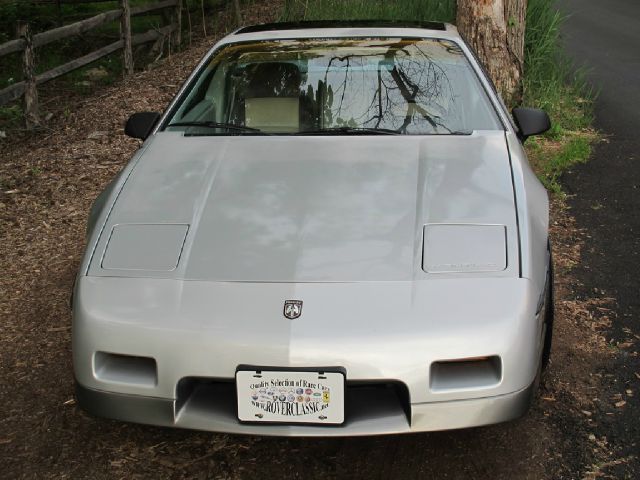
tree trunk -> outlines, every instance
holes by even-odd
[[[175,38],[175,43],[178,48],[180,48],[182,41],[182,0],[178,0],[176,6],[174,18],[174,22],[176,29],[174,34]]]
[[[202,21],[202,25],[203,29],[204,37],[207,37],[206,23],[205,6],[204,4],[205,0],[201,0],[201,7]]]
[[[524,37],[526,22],[527,0],[458,0],[457,15],[457,26],[461,34],[476,52],[479,58],[505,101],[509,105],[517,105],[522,99],[522,81],[524,61]]]
[[[238,27],[242,26],[243,22],[242,14],[240,5],[239,0],[234,0],[234,8],[236,16],[236,20]]]

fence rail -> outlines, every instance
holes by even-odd
[[[38,108],[37,86],[91,63],[118,50],[123,50],[125,74],[133,73],[133,60],[132,47],[174,35],[174,42],[178,47],[181,42],[182,0],[164,0],[154,3],[131,7],[128,0],[120,0],[122,8],[104,12],[84,20],[33,35],[27,25],[21,25],[18,30],[19,38],[0,45],[0,57],[13,53],[22,52],[23,74],[25,80],[0,90],[0,106],[24,96],[24,112],[28,129],[40,124]],[[34,75],[35,63],[34,49],[66,38],[84,33],[107,23],[120,20],[121,30],[121,39],[81,57],[70,61],[38,75]],[[161,28],[150,30],[144,33],[132,35],[130,17],[168,8],[174,8],[171,23]]]

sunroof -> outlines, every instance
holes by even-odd
[[[445,24],[440,22],[395,21],[385,20],[322,20],[318,21],[282,22],[261,24],[244,27],[235,32],[237,34],[269,31],[284,30],[312,29],[333,28],[415,28],[444,31],[446,30]]]

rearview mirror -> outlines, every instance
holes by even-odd
[[[551,124],[550,119],[546,112],[540,109],[526,108],[513,108],[513,117],[519,129],[519,137],[524,142],[528,137],[541,134],[545,132],[551,128]]]
[[[144,140],[148,137],[156,123],[160,117],[160,114],[155,112],[139,112],[130,116],[125,125],[125,134],[133,138]]]

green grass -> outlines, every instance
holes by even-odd
[[[21,107],[18,105],[12,105],[8,106],[6,105],[4,106],[0,106],[0,130],[7,128],[19,128],[23,123],[23,113]]]
[[[6,1],[0,0],[0,44],[15,37],[17,23],[21,21],[28,22],[33,33],[41,32],[90,17],[102,12],[120,8],[120,2],[116,1],[84,4],[62,4],[60,9],[54,4],[35,4],[20,2],[13,0]],[[57,41],[35,49],[35,73],[40,74],[87,54],[116,41],[120,38],[120,21],[112,21],[84,34]],[[49,90],[64,96],[66,92],[87,95],[115,82],[123,77],[122,58],[122,51],[119,50],[88,65],[70,72],[48,84],[40,86],[37,91],[46,99],[45,91]],[[23,77],[22,68],[22,53],[19,52],[0,57],[0,90],[21,81]],[[0,130],[24,129],[24,120],[22,112],[22,99],[18,99],[0,107]],[[163,10],[144,15],[132,17],[132,30],[134,34],[141,33],[164,26],[163,12],[170,14],[172,10]],[[153,59],[148,53],[152,44],[148,44],[141,48],[134,48],[135,64],[137,69],[143,68]],[[107,73],[99,78],[89,78],[86,73],[94,68]],[[193,8],[200,5],[199,0],[185,0],[182,5]],[[130,0],[133,6],[152,3],[158,0]],[[40,110],[41,118],[47,115],[47,103],[42,101]],[[182,27],[187,28],[186,14]]]
[[[284,20],[362,19],[410,20],[419,21],[436,21],[453,22],[455,18],[456,0],[307,0],[286,0],[283,15]]]
[[[560,31],[564,18],[555,7],[555,0],[531,0],[528,5],[526,34],[525,39],[524,102],[530,105],[545,109],[552,117],[556,125],[564,129],[578,129],[588,127],[592,121],[591,105],[594,96],[584,79],[584,71],[575,69],[570,60],[564,55],[560,43]]]
[[[90,17],[102,12],[120,8],[120,2],[116,1],[84,4],[62,4],[59,10],[55,4],[34,4],[14,1],[0,3],[0,44],[14,38],[18,21],[28,22],[34,34]],[[120,25],[117,20],[94,29],[80,37],[71,37],[36,49],[36,74],[42,73],[71,60],[87,54],[119,39],[120,35]],[[86,80],[84,73],[89,69],[100,67],[108,72],[108,76],[92,83],[97,87],[112,83],[122,76],[122,55],[119,51],[84,68],[69,73],[56,82],[64,84],[66,88],[70,88],[84,92],[92,89],[85,86]],[[0,89],[22,80],[21,53],[0,57]],[[160,11],[150,14],[132,17],[132,30],[135,35],[162,26],[163,22]],[[131,6],[151,3],[157,0],[131,0]],[[195,0],[187,0],[186,5],[194,4]],[[144,63],[140,58],[140,66]]]
[[[527,144],[528,154],[541,180],[549,190],[561,194],[562,190],[560,180],[561,174],[576,164],[586,162],[591,154],[591,144],[597,139],[597,135],[590,127],[593,121],[593,103],[595,94],[585,80],[584,70],[576,69],[563,52],[560,41],[560,32],[564,18],[556,9],[554,0],[530,0],[528,4],[526,33],[525,40],[524,105],[545,109],[552,119],[552,128],[544,137],[531,139]]]
[[[33,33],[38,33],[93,16],[102,12],[120,8],[120,2],[115,0],[95,3],[64,3],[58,8],[55,3],[43,4],[24,2],[20,0],[0,0],[0,44],[16,37],[16,29],[18,22],[28,22]],[[71,60],[87,54],[119,39],[120,35],[120,21],[114,21],[94,29],[81,36],[64,39],[36,49],[36,74],[40,74]],[[122,76],[122,52],[118,51],[83,68],[69,73],[56,81],[57,85],[84,93],[114,82]],[[0,57],[0,90],[22,80],[22,67],[21,52]],[[140,33],[160,27],[164,24],[162,13],[171,14],[171,9],[133,17],[131,21],[133,34]],[[200,30],[195,24],[201,21],[201,0],[183,0],[183,31],[188,29],[186,10],[190,10],[195,29]],[[93,82],[91,86],[86,86],[85,71],[98,67],[107,71],[109,76]],[[220,7],[220,3],[228,0],[205,0],[208,21],[217,18],[210,12]],[[146,65],[150,59],[146,54],[151,45],[135,57],[136,69]],[[154,3],[158,0],[129,0],[132,6]],[[251,8],[249,0],[240,2],[247,8]],[[0,125],[3,118],[0,114]]]
[[[592,144],[597,136],[591,132],[565,134],[561,140],[551,140],[547,138],[529,140],[527,147],[528,155],[540,179],[547,189],[558,195],[563,195],[560,179],[562,174],[574,165],[588,161],[592,151]]]

